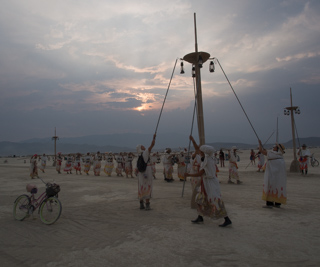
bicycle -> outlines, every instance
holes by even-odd
[[[316,167],[319,166],[319,161],[316,159],[315,158],[313,153],[310,158],[311,165],[312,167]]]
[[[46,186],[46,190],[36,199],[35,194],[39,191],[35,185],[27,184],[26,189],[31,195],[24,194],[19,196],[14,202],[13,211],[13,215],[16,220],[22,221],[26,218],[33,214],[33,212],[39,207],[38,213],[40,216],[41,221],[45,224],[49,225],[54,223],[58,220],[60,216],[62,211],[62,207],[61,203],[58,198],[58,194],[60,191],[60,186],[54,183],[46,183],[40,178]]]

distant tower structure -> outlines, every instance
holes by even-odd
[[[60,139],[59,138],[56,134],[56,126],[55,128],[55,134],[52,138],[53,141],[54,139],[54,157],[53,166],[56,166],[56,159],[57,155],[56,150],[56,141]]]
[[[284,115],[291,115],[292,136],[293,144],[293,153],[294,159],[291,163],[290,168],[290,172],[300,172],[299,161],[297,160],[296,149],[295,127],[294,113],[295,114],[300,114],[300,110],[298,106],[293,106],[292,97],[292,92],[290,87],[290,103],[291,103],[290,107],[285,107],[284,111]]]

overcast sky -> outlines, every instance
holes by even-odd
[[[320,84],[320,1],[282,0],[201,0],[197,1],[185,0],[126,0],[111,1],[85,0],[27,0],[1,1],[0,18],[0,120],[1,126],[0,141],[20,141],[32,138],[52,137],[56,126],[59,137],[76,137],[88,135],[119,133],[150,133],[150,140],[154,132],[176,59],[195,50],[194,25],[194,12],[196,16],[199,51],[205,51],[219,60],[260,139],[264,141],[276,128],[277,116],[279,119],[279,138],[281,143],[291,139],[291,118],[283,115],[283,109],[290,105],[290,87],[293,94],[293,105],[300,107],[301,114],[295,116],[299,137],[320,136],[319,114]],[[201,70],[206,142],[217,142],[221,141],[257,143],[257,139],[238,102],[218,65],[214,73],[209,73],[209,60]],[[191,65],[185,62],[185,74],[180,76],[180,60],[178,60],[159,125],[158,133],[191,133],[194,102],[193,81],[191,75]],[[193,131],[197,136],[197,127]]]

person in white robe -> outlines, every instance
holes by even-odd
[[[147,167],[145,171],[143,172],[138,171],[137,175],[138,181],[138,196],[140,203],[140,209],[143,210],[150,210],[150,200],[152,195],[153,187],[153,179],[152,164],[150,161],[150,157],[151,151],[155,144],[156,134],[154,134],[151,144],[147,150],[142,144],[141,146],[141,144],[137,146],[137,150],[138,156],[142,155],[145,162],[146,164],[147,162]],[[145,207],[144,202],[144,200],[146,205]]]
[[[299,149],[297,153],[299,157],[300,170],[302,175],[304,174],[307,175],[308,171],[308,166],[309,160],[311,156],[311,154],[309,150],[306,145],[307,144],[303,144],[301,148]]]
[[[47,157],[44,153],[41,157],[40,171],[41,170],[44,174],[45,171],[47,159]]]
[[[233,184],[235,183],[231,180],[234,179],[235,179],[237,183],[237,184],[241,184],[242,182],[239,177],[237,161],[237,153],[236,151],[238,150],[236,146],[234,146],[231,148],[231,152],[229,149],[229,177],[228,182],[229,184]]]
[[[72,174],[72,170],[73,158],[71,155],[72,154],[68,154],[66,158],[65,156],[65,161],[66,159],[65,164],[64,171],[67,172],[68,175],[69,173]]]
[[[191,203],[191,208],[193,209],[197,209],[196,196],[199,190],[201,183],[201,176],[193,176],[195,177],[191,177],[191,186],[192,190]],[[199,173],[200,169],[201,161],[201,157],[199,154],[195,153],[193,153],[191,157],[190,162],[191,168],[186,171],[191,174]]]
[[[134,158],[134,154],[131,152],[127,153],[124,153],[124,157],[125,167],[126,178],[130,178],[129,177],[130,174],[131,178],[135,178],[133,176],[133,168],[132,163]]]
[[[232,224],[231,220],[228,216],[223,202],[221,196],[219,181],[216,176],[216,163],[214,157],[215,149],[211,146],[207,145],[203,145],[199,147],[192,136],[189,137],[192,142],[197,154],[201,155],[201,164],[199,172],[193,174],[189,173],[185,173],[185,176],[197,177],[201,177],[201,183],[200,190],[196,196],[197,207],[198,217],[194,220],[192,220],[192,223],[203,223],[203,216],[207,216],[213,219],[225,218],[224,223],[219,225],[221,227],[225,227]]]
[[[259,151],[256,156],[258,160],[258,166],[257,164],[258,169],[257,172],[260,172],[262,170],[264,173],[265,156]]]
[[[166,148],[165,151],[165,153],[162,160],[164,169],[163,172],[164,176],[164,180],[168,182],[172,182],[174,181],[173,176],[173,166],[172,162],[173,156],[171,153],[171,148]]]
[[[185,150],[181,150],[179,154],[177,156],[178,160],[177,165],[178,163],[178,178],[181,180],[179,181],[184,181],[185,177],[184,178],[184,173],[186,172],[185,155],[187,151]]]
[[[30,175],[31,179],[38,178],[39,178],[38,173],[37,160],[37,156],[38,158],[37,154],[36,154],[32,156],[30,160]]]
[[[84,171],[88,176],[89,174],[89,173],[91,166],[92,158],[89,151],[88,153],[87,151],[87,155],[83,158],[84,164]]]
[[[73,168],[76,170],[76,174],[78,174],[79,171],[80,175],[82,174],[81,171],[81,153],[77,153],[75,157],[75,160]]]
[[[267,156],[266,169],[265,168],[264,178],[262,198],[266,203],[265,208],[270,208],[275,207],[280,208],[281,204],[286,204],[287,198],[286,186],[287,182],[286,167],[283,155],[285,152],[285,147],[281,144],[275,144],[272,150],[268,151],[264,149],[260,140],[259,141],[259,150],[263,155]]]
[[[156,179],[155,173],[156,175],[156,170],[157,154],[155,153],[154,152],[150,158],[150,161],[152,165],[152,171],[154,179]]]
[[[121,177],[123,176],[122,172],[124,168],[124,160],[122,152],[121,151],[119,155],[115,155],[114,158],[117,163],[116,170],[116,172],[117,176],[121,176]]]
[[[94,156],[93,159],[93,167],[94,175],[96,176],[100,176],[101,166],[102,156],[99,150]]]
[[[112,153],[113,152],[108,152],[110,153],[106,153],[106,163],[104,168],[104,172],[110,177],[112,173],[114,167],[114,163],[113,161],[114,157]]]

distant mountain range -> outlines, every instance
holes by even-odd
[[[147,147],[150,145],[153,136],[149,134],[134,134],[129,133],[127,134],[93,135],[89,136],[70,138],[62,138],[57,141],[57,152],[62,152],[63,154],[81,152],[79,153],[96,152],[108,152],[112,151],[113,153],[122,152],[136,151],[137,144],[142,144]],[[40,139],[31,139],[20,142],[0,142],[0,156],[20,156],[36,154],[45,154],[50,155],[54,154],[54,142],[49,138],[44,138]],[[189,146],[188,136],[181,134],[162,134],[157,137],[156,144],[154,151],[162,151],[167,147],[171,147],[175,152]],[[222,148],[226,149],[236,145],[238,149],[257,149],[257,144],[232,143],[228,142],[215,142],[211,143],[209,139],[207,144],[211,145],[218,149]],[[320,137],[311,137],[307,138],[301,138],[295,142],[297,146],[305,144],[309,147],[320,147]],[[287,148],[292,148],[292,140],[282,144]],[[271,148],[273,144],[266,144],[265,148]]]

